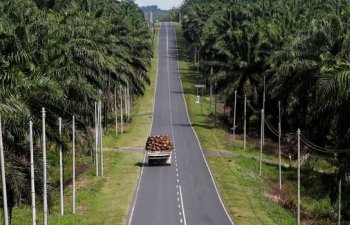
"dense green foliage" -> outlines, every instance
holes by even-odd
[[[188,0],[182,7],[183,15],[183,26],[185,38],[196,48],[200,50],[200,65],[204,75],[203,79],[208,83],[217,82],[217,91],[224,93],[228,96],[227,102],[232,105],[235,89],[241,97],[246,94],[252,105],[257,109],[262,107],[263,78],[266,77],[267,92],[266,101],[266,113],[269,119],[275,123],[278,113],[278,101],[281,101],[284,117],[283,126],[285,131],[290,132],[300,128],[304,135],[320,146],[327,147],[332,146],[339,149],[349,148],[350,144],[350,121],[348,117],[350,113],[350,83],[349,68],[350,52],[349,46],[350,34],[348,17],[350,12],[350,5],[344,1],[286,1],[228,1],[204,1]],[[215,70],[213,76],[209,76],[211,67]]]
[[[182,25],[185,37],[192,45],[191,56],[197,48],[200,52],[200,68],[202,75],[202,82],[211,85],[217,84],[215,91],[225,97],[227,104],[233,108],[234,100],[234,91],[238,91],[238,118],[242,118],[243,108],[243,96],[246,95],[252,107],[248,111],[248,117],[254,114],[258,114],[263,104],[263,90],[264,76],[266,80],[266,106],[265,113],[267,120],[277,127],[278,119],[278,102],[281,101],[283,118],[282,123],[283,133],[296,133],[297,128],[300,128],[303,136],[304,147],[310,152],[327,155],[332,159],[337,152],[338,166],[331,194],[332,200],[336,201],[337,180],[349,175],[350,149],[350,122],[349,118],[350,112],[350,23],[349,19],[350,11],[350,4],[346,0],[306,1],[292,0],[288,1],[272,0],[257,1],[251,0],[186,0],[181,7],[183,18]],[[270,137],[274,137],[272,133],[267,133]],[[211,67],[214,72],[211,76]]]
[[[144,6],[140,7],[143,12],[147,15],[149,15],[152,11],[154,21],[159,20],[165,15],[168,13],[168,10],[163,10],[157,7],[159,6],[156,5],[153,5],[149,6]]]
[[[69,141],[72,114],[76,116],[79,140],[84,147],[84,151],[88,152],[92,141],[89,125],[94,123],[94,102],[102,98],[104,106],[113,101],[111,95],[115,87],[124,87],[128,84],[133,95],[143,94],[145,82],[148,82],[146,71],[152,55],[150,34],[142,12],[133,1],[93,0],[52,0],[48,1],[26,0],[14,0],[8,1],[2,0],[0,4],[0,80],[1,84],[0,95],[0,110],[3,123],[3,127],[7,183],[10,209],[17,204],[27,203],[30,201],[28,193],[30,182],[28,137],[29,120],[33,120],[36,145],[35,158],[37,187],[42,187],[40,144],[41,126],[41,108],[46,107],[47,134],[49,143],[58,143],[58,116],[63,117],[63,123],[65,140]],[[101,96],[98,90],[102,90]]]
[[[172,8],[165,14],[160,18],[160,21],[165,22],[177,22],[179,21],[180,9],[179,7],[174,7]]]

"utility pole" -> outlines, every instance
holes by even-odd
[[[153,27],[154,22],[153,19],[153,12],[150,12],[149,25],[151,27]]]
[[[46,151],[46,138],[45,121],[46,113],[45,108],[42,108],[42,142],[43,160],[43,221],[44,225],[47,225],[48,223],[48,215],[47,194],[47,174]]]
[[[278,126],[279,134],[278,138],[279,144],[278,150],[279,148],[279,187],[281,191],[282,185],[282,177],[281,172],[282,174],[281,165],[281,105],[279,100],[279,121]]]
[[[127,89],[125,86],[124,93],[125,108],[124,106],[125,109],[125,113],[126,119],[127,122],[128,116],[128,111],[127,96]]]
[[[32,215],[32,225],[36,225],[36,210],[35,193],[35,187],[34,168],[34,158],[33,154],[34,150],[33,137],[33,123],[31,120],[29,123],[29,131],[30,149],[30,161],[31,179],[31,197]]]
[[[195,48],[194,59],[194,63],[196,67],[197,65],[197,48]]]
[[[96,177],[100,176],[99,175],[99,160],[98,153],[99,135],[99,107],[97,102],[95,102],[95,159],[96,173]]]
[[[259,173],[261,177],[262,173],[262,159],[263,143],[263,132],[264,116],[264,109],[262,109],[261,112],[261,133],[260,148],[260,162],[259,167],[260,171],[261,172]]]
[[[236,107],[237,95],[237,91],[234,91],[234,111],[233,126],[233,132],[232,130],[233,134],[233,140],[232,138],[233,142],[233,149],[234,147],[235,137],[236,121]]]
[[[266,93],[266,84],[265,75],[263,79],[263,83],[264,87],[263,96],[263,108],[265,114],[266,111],[265,107]],[[263,145],[265,142],[265,125],[264,123],[262,128],[263,138]]]
[[[342,187],[342,181],[340,177],[339,181],[339,185],[338,189],[339,191],[338,195],[339,193],[338,198],[338,225],[341,225],[341,207],[342,209],[341,200],[341,193],[342,189],[341,185]]]
[[[73,131],[72,138],[72,161],[73,165],[72,174],[72,211],[74,215],[76,212],[76,201],[75,203],[76,195],[75,197],[76,193],[74,192],[76,192],[75,175],[76,175],[75,172],[75,118],[73,115],[72,122],[72,133]]]
[[[130,87],[128,83],[128,119],[130,117],[131,105],[132,98],[130,92]]]
[[[212,91],[213,93],[212,87],[212,83],[210,80],[210,113],[212,113],[212,93],[213,95]],[[211,72],[210,73],[212,78],[213,74],[213,67],[211,67]]]
[[[130,97],[129,88],[129,84],[127,83],[126,91],[127,93],[127,107],[128,105],[127,110],[127,119],[129,122],[130,112]]]
[[[198,57],[197,63],[198,61],[197,66],[197,72],[199,73],[200,59],[200,50],[198,50],[197,58]]]
[[[118,116],[117,101],[117,91],[115,86],[114,88],[114,109],[115,125],[115,133],[117,137],[118,135]]]
[[[63,186],[63,160],[62,143],[62,119],[63,118],[59,117],[59,142],[60,140],[59,147],[59,167],[60,185],[60,213],[62,217],[64,214],[64,209]]]
[[[246,131],[247,127],[246,120],[247,109],[246,111],[247,103],[247,97],[245,94],[244,103],[244,150],[246,150],[246,137],[247,133]]]
[[[121,126],[121,134],[123,134],[123,126],[124,122],[123,117],[123,94],[122,87],[120,87],[120,95],[121,93],[120,98],[120,102],[121,106],[120,110],[121,116],[120,122]]]
[[[101,101],[100,99],[99,106],[99,123],[100,121],[99,128],[99,139],[100,149],[101,169],[101,176],[105,175],[104,174],[103,155],[103,142],[102,137],[103,139],[102,132],[102,125],[101,121],[102,113],[101,114],[102,109],[101,105]]]
[[[298,225],[300,225],[301,220],[300,215],[300,130],[299,128],[297,132],[298,140],[298,158],[297,162],[298,170],[298,185],[297,189],[298,191],[297,208],[297,217]]]
[[[8,211],[7,198],[6,178],[5,167],[4,151],[3,142],[2,129],[1,116],[0,119],[0,152],[1,168],[2,186],[3,201],[3,205],[4,221],[5,225],[9,225]]]
[[[216,105],[217,97],[215,93],[214,95],[214,127],[216,127],[216,120],[217,106],[216,108],[217,103]],[[215,81],[215,90],[216,88],[217,83]]]

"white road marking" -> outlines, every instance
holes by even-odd
[[[179,187],[180,193],[181,205],[182,211],[184,222],[185,225],[188,224],[186,222],[186,218],[185,214],[184,205],[182,194],[181,184]]]
[[[208,164],[201,145],[197,135],[195,131],[194,130],[193,126],[191,126],[193,132],[196,138],[197,142],[199,146],[204,160],[208,170],[215,189],[220,202],[226,214],[232,225],[234,225],[234,223],[225,206],[219,193],[214,179]],[[177,63],[177,71],[181,86],[181,90],[183,90],[183,86],[182,79],[179,72],[180,68],[179,63],[179,57],[178,52],[176,49]],[[189,116],[187,105],[184,94],[182,91],[183,102],[184,101],[188,120],[191,125],[192,123]],[[176,30],[175,32],[175,48],[178,49],[177,44]],[[181,191],[181,187],[180,185],[180,189]],[[185,223],[186,225],[186,221],[185,219]]]
[[[135,196],[129,219],[129,221],[128,225],[131,225],[135,208],[136,203],[140,187],[144,167],[142,167],[141,170],[138,182],[136,191],[134,195]],[[159,67],[157,67],[157,69],[156,76],[157,76],[155,84],[153,107],[152,117],[151,124],[149,131],[149,135],[150,135],[153,127],[154,114],[155,110],[155,102],[157,90],[158,89],[157,87],[159,71]],[[160,29],[158,32],[158,41],[157,45],[159,46],[159,42],[160,38],[159,39],[160,33]],[[143,165],[145,164],[146,156],[146,152],[144,155],[143,161]],[[159,64],[159,58],[160,60],[159,56],[157,60],[158,66]]]
[[[172,110],[171,103],[171,95],[170,82],[169,55],[169,42],[168,27],[166,22],[166,36],[167,48],[166,46],[167,52],[167,67],[168,87],[169,93],[168,91],[169,97],[169,101],[170,117],[170,121],[171,129],[174,145],[175,147],[175,138],[173,126]],[[178,191],[177,190],[177,195],[181,194],[180,195],[181,204],[182,212],[180,210],[179,215],[183,217],[183,218],[184,219],[180,218],[180,223],[183,223],[183,221],[185,225],[187,225],[184,209],[183,199],[182,195],[181,186],[180,184],[179,187],[180,192]],[[175,162],[177,162],[176,157],[176,151],[175,149],[174,154]],[[179,175],[180,174],[176,173],[176,176],[179,177]],[[177,183],[179,183],[179,179],[177,179]],[[177,62],[178,64],[178,59]],[[177,168],[176,169],[178,172]]]

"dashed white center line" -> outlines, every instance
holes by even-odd
[[[184,209],[183,199],[182,194],[180,182],[178,178],[179,178],[178,167],[176,156],[175,138],[173,126],[173,121],[172,104],[171,106],[172,101],[171,97],[170,80],[169,58],[169,45],[168,28],[168,24],[166,23],[166,39],[167,47],[166,45],[167,53],[167,68],[168,76],[169,102],[170,119],[170,123],[172,134],[174,149],[173,151],[176,168],[177,184],[179,185],[176,185],[177,191],[177,200],[179,204],[178,205],[180,218],[180,224],[184,223],[186,225],[186,219]]]

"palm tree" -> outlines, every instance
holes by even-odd
[[[83,153],[87,154],[91,146],[92,134],[89,125],[93,123],[93,103],[98,99],[103,97],[99,95],[99,90],[103,90],[104,96],[109,96],[114,87],[121,84],[131,84],[133,94],[138,95],[143,93],[145,82],[149,80],[145,74],[152,55],[150,35],[142,13],[135,3],[131,1],[118,2],[114,1],[82,0],[68,1],[64,0],[46,1],[24,0],[0,2],[2,11],[0,33],[0,80],[2,84],[0,91],[0,112],[5,121],[4,138],[6,160],[6,171],[10,213],[15,205],[29,203],[27,192],[29,183],[29,159],[27,134],[29,119],[34,121],[34,134],[36,141],[37,154],[35,155],[37,188],[42,183],[40,149],[40,125],[41,118],[40,111],[43,106],[47,111],[47,132],[48,140],[53,143],[59,143],[59,138],[57,132],[57,118],[62,116],[64,125],[69,125],[72,114],[76,116],[79,130],[78,134],[82,141],[87,147]],[[105,97],[104,100],[106,105],[112,100]]]

